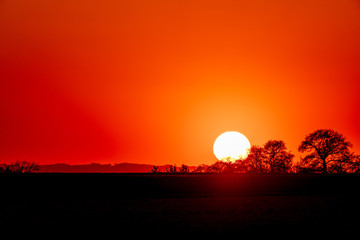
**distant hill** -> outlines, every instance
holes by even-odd
[[[42,165],[41,164],[39,172],[67,173],[145,173],[149,172],[153,165],[145,164],[128,163],[106,164],[93,163],[89,164],[78,165],[74,165],[59,163],[56,164]],[[164,171],[169,165],[158,166],[160,171]]]

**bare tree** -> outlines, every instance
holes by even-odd
[[[303,167],[307,167],[314,170],[318,170],[325,174],[329,172],[341,172],[345,171],[349,164],[351,164],[353,156],[349,149],[352,145],[343,135],[331,129],[319,129],[305,136],[305,138],[300,145],[298,149],[301,153],[307,152],[309,153],[305,157],[301,158],[301,163]]]

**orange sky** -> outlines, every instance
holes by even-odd
[[[360,153],[360,9],[360,2],[355,0],[318,1],[314,0],[282,1],[251,0],[245,1],[208,0],[198,1],[135,0],[113,1],[34,0],[30,1],[1,0],[0,8],[0,161],[28,160],[43,163],[106,163],[125,162],[159,164],[211,164],[216,160],[212,152],[212,145],[217,136],[227,130],[237,130],[247,136],[252,144],[262,144],[271,139],[282,139],[298,158],[297,147],[306,134],[319,128],[332,128],[344,134],[354,145],[354,150]]]

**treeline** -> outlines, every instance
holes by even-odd
[[[230,159],[223,159],[210,165],[203,164],[194,167],[190,167],[184,164],[180,166],[172,165],[167,166],[166,169],[161,171],[159,166],[152,166],[149,173],[156,174],[167,174],[208,173],[325,173],[360,173],[360,156],[351,151],[353,145],[341,134],[331,129],[319,129],[305,136],[304,140],[300,144],[298,148],[299,152],[304,154],[299,161],[294,162],[294,154],[288,150],[284,141],[280,140],[270,140],[262,146],[252,145],[246,158],[233,161]],[[39,171],[40,167],[37,163],[23,161],[19,161],[14,163],[0,165],[0,173],[29,173]]]
[[[190,171],[189,167],[184,164],[179,167],[175,165],[170,165],[163,173],[173,174],[178,173],[183,174],[192,172],[193,173],[325,173],[360,173],[360,156],[351,151],[352,145],[343,135],[331,129],[319,129],[307,135],[298,147],[298,151],[306,154],[300,158],[300,161],[294,163],[294,154],[287,150],[285,142],[281,140],[271,140],[267,142],[262,146],[255,145],[250,148],[248,156],[244,159],[233,161],[230,159],[222,159],[222,161],[218,161],[211,165],[202,164]],[[161,173],[157,166],[153,166],[149,172],[154,174]]]

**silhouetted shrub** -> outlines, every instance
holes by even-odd
[[[179,170],[180,173],[185,174],[190,172],[189,167],[187,165],[183,164],[182,164]]]
[[[170,165],[166,168],[165,172],[166,170],[166,173],[173,174],[178,172],[178,167],[177,169],[176,165]]]
[[[202,165],[199,165],[195,168],[193,172],[196,173],[207,173],[208,171],[209,166],[205,164],[200,164]]]
[[[153,174],[157,174],[160,173],[159,167],[157,166],[152,166],[152,167],[149,172],[149,173]]]
[[[7,164],[3,164],[0,168],[0,172],[3,173],[30,173],[34,172],[39,171],[40,167],[37,163],[25,161],[16,161],[18,162]]]

